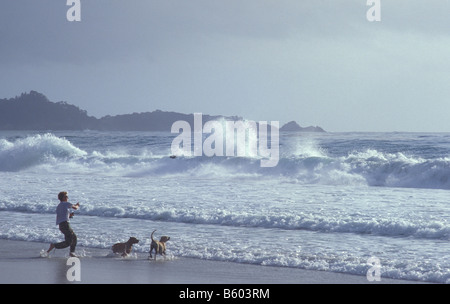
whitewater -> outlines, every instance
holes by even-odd
[[[81,206],[71,221],[81,247],[105,248],[134,236],[142,241],[134,247],[135,254],[145,256],[150,248],[150,235],[153,230],[171,237],[167,245],[167,256],[172,259],[183,257],[270,266],[278,266],[346,273],[365,276],[370,269],[369,258],[379,258],[382,279],[387,278],[443,283],[450,283],[450,133],[280,133],[279,161],[276,167],[261,167],[258,156],[234,157],[213,157],[199,156],[171,158],[171,143],[177,135],[166,132],[120,132],[68,131],[62,132],[0,131],[0,239],[50,243],[61,241],[62,235],[54,224],[58,192],[68,190],[70,203],[80,202]]]

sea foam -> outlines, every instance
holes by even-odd
[[[361,149],[354,148],[342,156],[330,153],[315,141],[308,138],[290,142],[290,138],[284,138],[280,147],[280,159],[276,167],[264,168],[260,167],[260,160],[258,156],[240,157],[215,157],[199,156],[170,158],[170,142],[166,142],[166,147],[157,146],[144,142],[139,142],[138,146],[125,146],[101,148],[101,144],[90,150],[77,146],[66,138],[48,134],[24,137],[14,140],[0,139],[0,171],[19,171],[43,168],[47,169],[63,167],[70,172],[71,166],[74,172],[94,170],[100,172],[115,174],[138,178],[153,176],[181,175],[188,176],[256,176],[260,178],[286,178],[301,184],[344,185],[364,185],[382,187],[392,187],[450,189],[450,157],[440,155],[426,158],[401,152],[392,153],[373,148]]]

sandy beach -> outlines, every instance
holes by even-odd
[[[53,251],[50,257],[40,257],[40,251],[48,249],[48,244],[43,243],[5,240],[0,240],[0,284],[64,284],[68,283],[87,284],[416,284],[421,282],[388,279],[382,278],[380,282],[369,282],[365,276],[360,276],[337,273],[280,267],[264,266],[227,262],[214,261],[177,257],[164,260],[161,256],[155,261],[147,259],[147,255],[143,253],[133,253],[128,259],[111,255],[109,250],[103,249],[78,247],[77,251],[80,256],[79,265],[73,264],[67,265],[68,257],[68,250],[61,250]],[[73,272],[68,276],[73,279],[78,275],[79,280],[69,281],[67,274],[72,269],[76,271],[78,266],[78,273]]]

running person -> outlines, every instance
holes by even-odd
[[[77,237],[70,225],[69,220],[73,215],[73,213],[71,213],[71,209],[77,210],[79,207],[79,203],[75,204],[68,203],[68,196],[67,192],[61,192],[57,195],[60,202],[56,209],[56,225],[58,225],[60,231],[64,234],[65,240],[61,242],[57,243],[51,243],[49,248],[46,253],[48,253],[55,248],[60,249],[66,248],[70,246],[70,251],[69,255],[72,257],[75,257],[75,250],[77,243]]]

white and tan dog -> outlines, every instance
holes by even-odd
[[[166,252],[166,242],[170,240],[170,237],[166,236],[161,236],[160,240],[158,241],[153,238],[153,235],[156,230],[154,230],[151,235],[151,240],[152,240],[149,253],[149,259],[152,258],[152,251],[155,250],[155,260],[158,253],[161,255],[166,255],[165,250]]]

